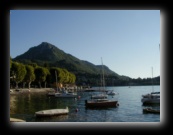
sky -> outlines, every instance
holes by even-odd
[[[71,54],[81,60],[85,60],[96,65],[101,65],[101,57],[104,64],[111,70],[120,75],[127,76],[135,79],[139,78],[147,78],[160,76],[160,50],[159,45],[161,41],[160,14],[160,10],[10,10],[10,56],[13,58],[26,52],[32,47],[36,46],[44,42],[50,43],[67,53]]]

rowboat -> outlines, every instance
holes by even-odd
[[[55,109],[43,110],[35,112],[35,115],[38,116],[55,116],[59,115],[68,114],[69,112],[69,110],[67,106],[66,109]]]
[[[154,109],[147,107],[148,108],[143,108],[143,112],[146,113],[155,113],[160,114],[160,110]]]
[[[10,122],[27,122],[25,120],[14,118],[10,118]]]

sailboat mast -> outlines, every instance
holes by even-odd
[[[55,71],[56,83],[56,91],[58,91],[57,84],[57,73],[55,69]]]
[[[105,89],[105,80],[104,82],[105,78],[104,80],[104,75],[103,62],[102,58],[101,56],[102,68],[102,80],[104,91]]]
[[[154,92],[153,85],[153,66],[152,69],[152,92]]]

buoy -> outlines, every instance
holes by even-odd
[[[78,111],[77,107],[75,111],[78,112]]]

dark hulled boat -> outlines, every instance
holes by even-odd
[[[94,108],[95,107],[100,107],[98,108],[102,107],[100,108],[105,107],[115,107],[119,106],[119,105],[118,101],[114,100],[102,99],[94,99],[92,100],[85,100],[85,106],[88,107]]]

